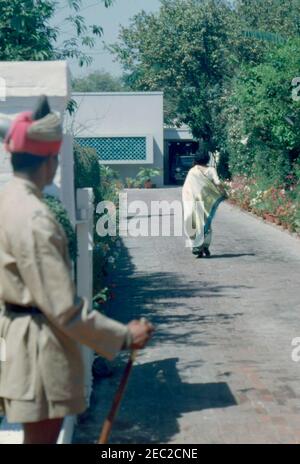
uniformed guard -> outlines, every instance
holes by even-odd
[[[0,194],[0,299],[3,305],[0,317],[0,337],[6,341],[6,362],[0,362],[0,399],[8,422],[22,423],[24,430],[24,443],[56,443],[64,416],[79,414],[85,410],[83,361],[79,344],[84,344],[108,359],[113,359],[121,349],[142,349],[152,335],[153,327],[148,322],[132,321],[127,326],[106,317],[95,311],[88,311],[88,302],[77,297],[71,277],[66,235],[42,199],[43,188],[52,183],[58,164],[58,155],[63,135],[59,117],[51,112],[46,97],[41,97],[36,111],[20,113],[12,123],[3,117],[0,122],[0,134],[5,137],[5,147],[10,152],[14,176],[6,185]]]

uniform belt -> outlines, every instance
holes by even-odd
[[[39,314],[43,313],[36,307],[32,306],[23,306],[9,303],[5,303],[5,307],[7,311],[20,314]]]

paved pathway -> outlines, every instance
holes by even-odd
[[[146,316],[156,325],[157,331],[148,349],[140,354],[129,384],[111,439],[112,443],[300,443],[300,363],[291,361],[292,339],[300,336],[300,307],[299,288],[300,266],[300,240],[224,203],[219,209],[214,225],[212,259],[196,260],[186,248],[182,237],[128,238],[124,240],[124,248],[118,273],[113,279],[116,286],[116,298],[110,305],[109,314],[125,322],[134,317]],[[75,442],[92,442],[96,439],[99,427],[107,412],[127,358],[123,355],[114,362],[115,374],[111,378],[95,382],[91,408],[81,419],[74,438]],[[129,192],[132,199],[180,199],[181,188]]]

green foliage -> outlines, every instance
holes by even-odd
[[[108,237],[99,237],[95,229],[94,236],[94,244],[95,244],[93,256],[94,268],[94,293],[102,292],[104,279],[111,267],[115,267],[115,261],[118,256],[118,249],[115,244],[118,244],[118,237],[106,236]],[[99,165],[100,171],[100,185],[98,189],[94,189],[95,203],[95,207],[101,201],[107,201],[112,202],[115,206],[117,211],[119,207],[119,193],[122,187],[123,187],[116,172],[109,167]],[[95,226],[100,216],[100,215],[95,212],[94,219]]]
[[[210,0],[200,2],[193,0],[163,0],[161,8],[158,14],[147,14],[143,12],[135,16],[128,28],[121,28],[120,37],[120,42],[110,47],[124,67],[126,83],[134,90],[163,90],[165,95],[166,107],[165,121],[170,123],[179,124],[183,122],[189,124],[195,136],[211,136],[210,92],[216,86],[221,85],[224,79],[232,73],[231,47],[230,32],[232,26],[233,14],[230,8],[222,1],[217,2]]]
[[[246,206],[262,192],[268,192],[272,187],[289,192],[284,205],[280,205],[281,198],[266,197],[259,203],[263,211],[274,208],[278,214],[291,219],[294,213],[292,202],[299,206],[299,175],[295,170],[300,155],[300,102],[292,99],[292,81],[300,73],[300,0],[285,2],[278,0],[237,0],[233,1],[213,0],[162,0],[160,11],[155,14],[140,13],[133,18],[129,27],[121,28],[118,43],[111,46],[111,50],[123,66],[126,81],[133,90],[163,90],[165,98],[165,121],[169,124],[179,125],[185,123],[189,125],[195,137],[204,139],[212,152],[218,150],[220,154],[219,173],[222,177],[237,176],[246,180],[245,189],[237,189]],[[131,179],[127,179],[128,185],[134,185]],[[294,190],[286,190],[292,186]]]
[[[282,226],[292,232],[300,232],[299,211],[297,200],[299,193],[300,186],[299,182],[286,188],[283,186],[267,186],[266,182],[262,179],[258,180],[252,180],[244,176],[234,177],[231,182],[227,184],[229,188],[229,194],[231,201],[248,210],[262,217],[268,221]]]
[[[90,187],[95,189],[99,188],[100,184],[100,169],[98,157],[95,149],[91,148],[82,147],[78,144],[75,143],[74,148],[74,170],[75,188],[85,188]]]
[[[126,177],[125,182],[125,187],[128,188],[144,188],[146,183],[148,182],[152,182],[153,178],[154,178],[159,175],[161,171],[159,169],[151,168],[141,168],[138,172],[136,176],[137,177],[132,178],[130,177]]]
[[[142,187],[144,187],[145,183],[150,181],[161,173],[159,169],[149,168],[141,168],[138,173],[136,177],[135,186]]]
[[[73,90],[79,92],[113,92],[124,91],[125,89],[124,85],[121,78],[115,77],[109,73],[104,71],[94,71],[85,77],[79,78],[73,80]]]
[[[165,99],[165,122],[172,125],[188,124],[196,138],[204,138],[209,144],[211,150],[223,151],[222,158],[227,156],[223,149],[224,131],[223,109],[226,92],[231,85],[231,81],[242,63],[258,64],[262,61],[266,52],[270,47],[269,43],[255,41],[244,31],[250,28],[260,27],[262,23],[257,21],[250,21],[249,1],[229,2],[225,0],[162,0],[160,11],[155,14],[142,12],[133,18],[129,27],[121,28],[118,42],[109,48],[121,63],[125,73],[125,81],[134,90],[163,90]],[[268,17],[265,5],[259,0],[253,0],[250,7],[255,9],[255,15]],[[289,7],[279,9],[285,12]],[[288,10],[290,20],[292,16]]]
[[[271,58],[282,45],[289,46],[291,38],[300,36],[300,4],[298,0],[283,2],[279,0],[238,0],[230,2],[219,0],[162,0],[160,10],[157,14],[143,12],[135,16],[128,27],[120,29],[119,42],[109,47],[123,66],[126,81],[133,90],[163,90],[165,99],[165,122],[173,125],[188,124],[196,138],[205,138],[213,152],[216,148],[220,153],[221,164],[218,169],[222,176],[229,176],[229,166],[234,173],[241,171],[249,176],[255,163],[258,171],[262,170],[266,158],[271,160],[271,176],[276,177],[282,158],[283,162],[282,170],[283,176],[288,168],[290,158],[294,159],[297,142],[297,127],[292,128],[282,117],[289,117],[292,102],[288,95],[291,79],[298,75],[297,53],[291,52],[289,57],[279,56]],[[261,79],[267,81],[268,75],[271,81],[264,89],[258,85]],[[281,83],[282,94],[275,96],[273,92],[278,92],[278,77]],[[253,107],[250,97],[252,91],[257,97]],[[286,69],[288,85],[284,88],[284,74]],[[250,140],[247,145],[240,144],[247,136]],[[288,71],[290,56],[293,65]],[[267,143],[270,136],[275,144]],[[259,113],[259,121],[252,120]],[[273,116],[277,117],[272,129]],[[260,133],[267,128],[268,134]],[[240,105],[244,113],[239,112]],[[252,132],[251,125],[256,126]],[[235,100],[235,92],[239,95]]]
[[[76,101],[75,100],[71,98],[68,102],[67,107],[66,109],[69,114],[70,115],[72,116],[76,111],[78,109],[78,105]]]
[[[266,41],[271,42],[277,44],[282,44],[286,43],[286,39],[280,35],[278,34],[268,32],[256,31],[245,31],[244,33],[245,37],[252,38],[258,40]]]
[[[268,34],[270,39],[270,34],[279,35],[285,37],[294,37],[300,35],[300,4],[298,0],[283,1],[281,0],[236,0],[235,5],[237,12],[242,19],[246,30],[255,31],[259,31],[263,34]]]
[[[77,245],[76,234],[70,221],[67,213],[64,207],[60,201],[54,197],[49,195],[45,195],[44,200],[48,207],[51,211],[57,220],[63,228],[66,234],[68,240],[69,250],[69,255],[73,262],[77,261],[76,260],[77,254]]]
[[[55,10],[55,3],[50,0],[43,1],[25,0],[0,0],[0,60],[4,61],[17,60],[40,60],[53,59],[54,55],[54,44],[57,39],[57,30],[49,25],[49,20],[53,17]]]
[[[96,212],[96,207],[98,203],[105,200],[113,203],[118,209],[118,203],[119,199],[118,194],[122,186],[117,174],[114,170],[107,166],[100,165],[97,155],[95,150],[74,144],[74,166],[75,188],[93,188],[95,210],[94,217],[95,226],[100,216]],[[104,279],[107,274],[109,269],[113,266],[118,254],[116,246],[117,237],[99,237],[95,227],[94,234],[93,267],[94,271],[93,280],[94,289],[94,294],[103,294]]]
[[[125,180],[125,187],[128,188],[135,188],[136,184],[136,179],[131,177],[126,177]]]
[[[93,298],[94,305],[96,306],[96,309],[101,309],[98,307],[99,303],[98,303],[99,301],[103,302],[107,302],[109,298],[109,289],[108,287],[104,287],[101,291],[96,294]]]
[[[102,36],[103,32],[102,28],[96,24],[88,25],[79,12],[84,5],[82,0],[65,0],[65,5],[61,6],[56,0],[0,0],[0,60],[4,61],[21,60],[32,60],[36,61],[73,58],[77,59],[80,66],[91,64],[93,60],[87,51],[94,47],[98,38]],[[52,25],[56,14],[65,7],[69,10],[70,14],[56,26]],[[60,37],[65,28],[70,29],[70,37],[58,43]],[[99,5],[103,2],[107,8],[114,2],[111,0],[99,0]]]
[[[100,165],[100,190],[98,193],[98,201],[104,200],[108,200],[112,202],[118,207],[118,200],[119,200],[118,196],[119,192],[123,187],[123,186],[116,171],[111,168],[107,166]]]
[[[264,62],[254,67],[247,65],[241,67],[241,71],[233,83],[231,96],[227,101],[227,138],[226,143],[229,154],[229,165],[232,174],[264,178],[271,185],[275,182],[280,185],[291,171],[294,162],[298,159],[300,152],[300,103],[292,99],[292,81],[299,73],[300,67],[299,40],[289,41],[285,46],[274,47],[266,56]]]
[[[122,185],[119,180],[118,175],[113,169],[108,166],[100,165],[96,150],[92,148],[82,147],[78,144],[74,144],[74,168],[75,188],[92,188],[94,193],[95,200],[95,204],[103,200],[109,200],[117,203],[118,196],[118,192]]]

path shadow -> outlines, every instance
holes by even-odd
[[[238,312],[226,314],[221,311],[208,314],[205,305],[201,306],[201,301],[209,298],[220,299],[225,296],[234,299],[241,299],[241,290],[253,288],[246,285],[215,285],[200,279],[198,274],[193,274],[188,282],[185,275],[182,280],[179,273],[155,272],[137,272],[133,264],[127,249],[123,245],[116,272],[109,276],[107,284],[113,286],[115,297],[105,307],[105,311],[110,317],[115,318],[125,323],[133,319],[147,318],[157,327],[152,343],[161,344],[174,341],[178,344],[191,343],[191,333],[199,334],[196,344],[203,344],[200,339],[201,330],[207,330],[207,325],[222,324],[228,325],[237,317],[243,316]],[[175,333],[169,330],[170,326],[173,330],[177,326],[181,328],[180,333]],[[189,326],[189,330],[183,330]]]
[[[237,312],[227,314],[221,310],[208,313],[205,303],[201,304],[201,299],[229,297],[239,299],[242,288],[251,289],[246,285],[215,285],[200,279],[197,272],[187,280],[186,276],[180,277],[179,270],[172,272],[151,272],[145,260],[144,272],[139,272],[133,264],[127,248],[123,245],[116,271],[109,276],[107,284],[114,289],[114,297],[104,308],[107,315],[124,323],[146,316],[155,326],[156,330],[148,349],[155,348],[159,354],[160,361],[146,363],[135,366],[112,436],[111,443],[168,443],[179,430],[178,420],[184,413],[206,409],[228,407],[237,404],[227,384],[223,381],[216,383],[184,383],[179,376],[176,367],[177,358],[164,359],[164,345],[181,345],[188,349],[206,345],[203,335],[210,325],[213,329],[215,324],[230,324],[243,314]],[[120,355],[113,376],[107,379],[95,380],[91,403],[88,412],[79,418],[79,424],[75,429],[74,441],[78,443],[92,442],[97,439],[100,425],[104,421],[124,368],[124,354]],[[198,366],[204,361],[197,360]]]
[[[256,254],[254,253],[239,253],[235,254],[231,253],[233,254],[226,254],[214,255],[216,254],[211,255],[209,259],[213,259],[228,258],[236,258],[248,256],[256,256]]]
[[[181,380],[176,366],[178,358],[168,358],[160,361],[141,364],[137,364],[132,372],[130,380],[111,434],[110,443],[120,443],[124,444],[135,443],[147,444],[162,443],[168,443],[171,438],[179,432],[178,419],[185,413],[217,408],[225,408],[237,405],[235,398],[226,382],[210,383],[186,383]],[[80,420],[80,426],[76,431],[73,442],[80,443],[92,443],[97,440],[100,429],[112,403],[112,397],[120,381],[120,377],[125,367],[124,361],[118,365],[117,374],[113,379],[99,380],[95,381],[93,394],[91,400],[91,405],[88,411]],[[201,430],[199,430],[199,442],[201,439]],[[193,429],[193,436],[195,436],[194,426],[190,424]]]

